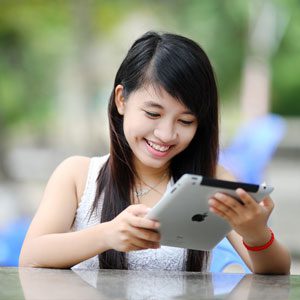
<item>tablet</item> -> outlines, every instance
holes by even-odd
[[[160,222],[161,244],[164,245],[184,248],[198,250],[210,250],[230,232],[231,228],[228,222],[215,214],[209,211],[208,201],[215,193],[220,192],[231,195],[238,201],[240,201],[235,191],[238,188],[242,188],[246,191],[258,202],[259,202],[273,191],[273,187],[239,182],[228,181],[213,179],[197,175],[185,174],[165,193],[161,199],[148,213],[146,217]]]

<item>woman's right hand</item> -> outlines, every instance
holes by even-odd
[[[159,227],[159,222],[155,221],[145,218],[145,216],[149,210],[149,208],[142,204],[135,204],[128,207],[112,220],[109,223],[110,230],[108,230],[108,236],[106,241],[108,248],[123,252],[153,248],[155,249],[160,247],[159,240],[160,242],[160,234],[156,231]]]

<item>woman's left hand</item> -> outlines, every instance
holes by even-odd
[[[270,197],[265,197],[259,204],[246,192],[240,188],[235,191],[241,202],[241,203],[232,197],[223,193],[216,193],[213,198],[209,199],[210,211],[211,211],[228,221],[233,229],[240,235],[241,235],[246,243],[250,245],[259,245],[259,243],[264,244],[270,234],[270,233],[267,227],[267,223],[270,215],[274,207],[274,204]]]

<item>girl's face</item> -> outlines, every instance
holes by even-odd
[[[198,125],[196,116],[188,109],[176,99],[171,96],[162,88],[155,88],[152,86],[144,87],[130,94],[126,101],[123,96],[123,86],[117,85],[115,92],[115,99],[118,110],[118,112],[124,116],[123,127],[125,136],[130,147],[134,155],[135,168],[147,168],[162,169],[168,167],[171,159],[186,148],[194,137]]]

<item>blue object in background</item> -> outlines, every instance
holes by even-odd
[[[220,154],[220,164],[230,171],[238,180],[250,183],[260,184],[264,179],[264,172],[284,135],[285,131],[285,122],[282,117],[274,114],[269,114],[254,119],[243,126],[233,140],[229,147],[225,148]]]
[[[285,129],[285,123],[282,117],[273,114],[269,114],[254,119],[243,126],[234,139],[230,146],[222,151],[220,157],[220,164],[230,171],[234,175],[238,181],[259,184],[264,180],[264,172],[284,135]],[[222,272],[228,266],[234,264],[240,265],[244,269],[245,273],[250,273],[250,271],[238,254],[228,241],[226,237],[212,250],[212,259],[210,269],[211,272]]]
[[[244,273],[251,273],[250,269],[247,266],[227,239],[228,238],[224,238],[213,250],[212,253],[212,258],[210,267],[210,271],[213,272],[223,272],[225,268],[231,265],[239,265],[244,271]]]
[[[214,273],[213,275],[212,273],[212,280],[214,291],[214,295],[216,298],[214,299],[227,299],[231,298],[230,295],[238,285],[241,280],[245,277],[245,274],[229,274],[225,277],[221,275],[223,274]],[[229,297],[229,298],[226,297],[230,296]]]
[[[18,266],[18,261],[21,248],[27,231],[30,223],[29,219],[24,217],[10,222],[3,228],[1,228],[0,233],[0,266]]]

